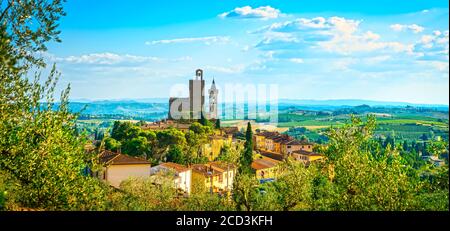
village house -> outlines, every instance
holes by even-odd
[[[255,147],[254,148],[258,150],[265,150],[272,151],[273,149],[273,142],[271,139],[271,137],[275,137],[279,135],[279,133],[278,132],[274,132],[265,131],[261,132],[257,132],[255,135],[254,133],[254,138],[253,138]]]
[[[271,137],[266,137],[265,140],[264,150],[271,151],[273,151],[273,141]]]
[[[291,140],[289,141],[281,144],[281,153],[284,155],[288,155],[295,151],[302,150],[310,152],[314,151],[313,150],[314,145],[311,143],[306,141],[298,140]]]
[[[277,132],[264,131],[255,133],[253,140],[254,140],[254,146],[255,150],[260,151],[261,154],[268,156],[271,158],[278,159],[271,156],[277,154],[281,155],[285,158],[295,151],[302,150],[310,152],[314,151],[313,150],[314,144],[309,142],[305,140],[297,140],[285,134],[281,134]]]
[[[175,163],[169,162],[167,162],[151,168],[150,173],[153,177],[154,176],[160,173],[168,173],[173,175],[174,187],[181,190],[188,195],[192,194],[191,193],[191,184],[192,170],[182,165]]]
[[[283,145],[293,140],[293,138],[285,134],[281,134],[277,132],[264,131],[262,132],[258,132],[255,134],[253,139],[255,144],[255,148],[256,150],[260,150],[278,153],[282,153]]]
[[[234,137],[239,133],[241,132],[239,131],[238,127],[221,127],[220,130],[221,135],[225,136],[226,134],[226,136],[231,135],[233,137]]]
[[[281,135],[278,135],[272,139],[273,141],[273,152],[278,153],[282,153],[282,149],[285,144],[293,140],[293,138],[289,136],[284,134],[285,135],[279,134]]]
[[[95,176],[102,180],[106,182],[110,185],[114,187],[119,188],[121,182],[130,178],[144,178],[150,176],[150,170],[151,164],[146,160],[142,158],[134,157],[123,154],[113,152],[105,150],[99,156],[99,161],[103,166],[101,171],[94,173]]]
[[[280,173],[280,170],[279,165],[281,161],[266,157],[261,157],[261,158],[253,160],[251,167],[254,171],[257,179],[260,180],[269,179],[273,179],[277,177]]]
[[[205,188],[214,193],[222,193],[229,192],[232,188],[234,178],[237,172],[237,167],[232,164],[229,164],[219,161],[203,164],[196,164],[191,166],[192,170],[192,183],[195,184],[200,185]]]
[[[141,126],[141,129],[146,130],[160,131],[163,130],[171,128],[175,128],[182,131],[188,131],[191,124],[191,123],[186,122],[186,123],[179,122],[172,120],[160,120],[162,121],[150,122],[152,123],[147,123]]]
[[[294,151],[290,154],[294,159],[302,162],[307,166],[312,162],[319,161],[323,161],[325,158],[326,157],[322,154],[317,153],[304,150],[298,150]]]
[[[254,149],[259,150],[263,149],[265,146],[265,138],[262,134],[256,133],[253,137],[253,141]]]

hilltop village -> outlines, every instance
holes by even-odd
[[[106,182],[112,187],[119,188],[122,182],[131,178],[143,178],[156,179],[162,174],[169,176],[162,179],[173,181],[173,186],[177,188],[181,195],[188,195],[201,191],[208,191],[222,195],[231,193],[234,178],[238,172],[238,161],[242,154],[248,138],[244,135],[251,133],[251,172],[260,183],[275,181],[283,173],[282,162],[288,159],[300,162],[307,166],[316,161],[323,161],[325,156],[314,151],[315,144],[306,140],[298,140],[280,132],[247,128],[247,131],[234,127],[221,127],[217,112],[217,98],[219,93],[213,80],[209,91],[209,110],[205,113],[205,101],[204,97],[205,81],[203,77],[203,71],[198,69],[194,80],[189,80],[189,98],[169,98],[170,108],[168,118],[157,122],[141,122],[136,124],[116,122],[112,132],[112,138],[93,141],[99,151],[98,157],[101,168],[93,171],[92,175]],[[144,134],[148,140],[155,139],[152,150],[154,157],[159,153],[161,158],[151,159],[146,152],[142,156],[142,150],[138,150],[139,142],[127,141],[125,137],[134,132]],[[181,155],[181,145],[176,142],[186,139],[187,144],[185,149],[190,155],[186,157]],[[178,119],[173,118],[174,113],[179,113],[186,117]],[[116,146],[121,140],[124,144]],[[195,115],[199,115],[199,119],[195,119]]]

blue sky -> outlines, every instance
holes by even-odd
[[[232,0],[186,1],[121,1],[113,0],[105,1],[69,0],[66,6],[67,16],[60,21],[62,43],[51,44],[46,55],[49,61],[56,62],[58,69],[62,72],[61,87],[71,82],[73,99],[85,98],[90,99],[153,98],[168,97],[170,88],[176,84],[186,84],[197,68],[203,68],[208,85],[214,76],[218,85],[237,83],[248,84],[279,84],[279,98],[302,99],[361,99],[448,104],[449,43],[448,20],[449,16],[448,1],[297,1],[238,1]]]

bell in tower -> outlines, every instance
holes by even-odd
[[[196,80],[200,80],[198,79],[202,80],[203,78],[203,71],[201,69],[197,69],[196,72]]]

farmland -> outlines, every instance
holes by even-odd
[[[375,132],[375,136],[385,137],[392,136],[399,140],[405,140],[409,141],[439,137],[448,140],[448,118],[444,118],[441,113],[437,115],[440,117],[425,116],[418,113],[416,115],[410,114],[403,114],[392,114],[389,116],[377,116],[377,126]],[[320,135],[325,133],[328,128],[333,127],[339,127],[349,120],[350,114],[337,116],[331,115],[309,115],[287,114],[280,114],[279,119],[278,127],[290,128],[290,135],[303,135],[312,140],[317,140]],[[355,115],[365,120],[368,113]],[[294,130],[294,128],[305,128],[304,132],[297,133],[303,130]]]

